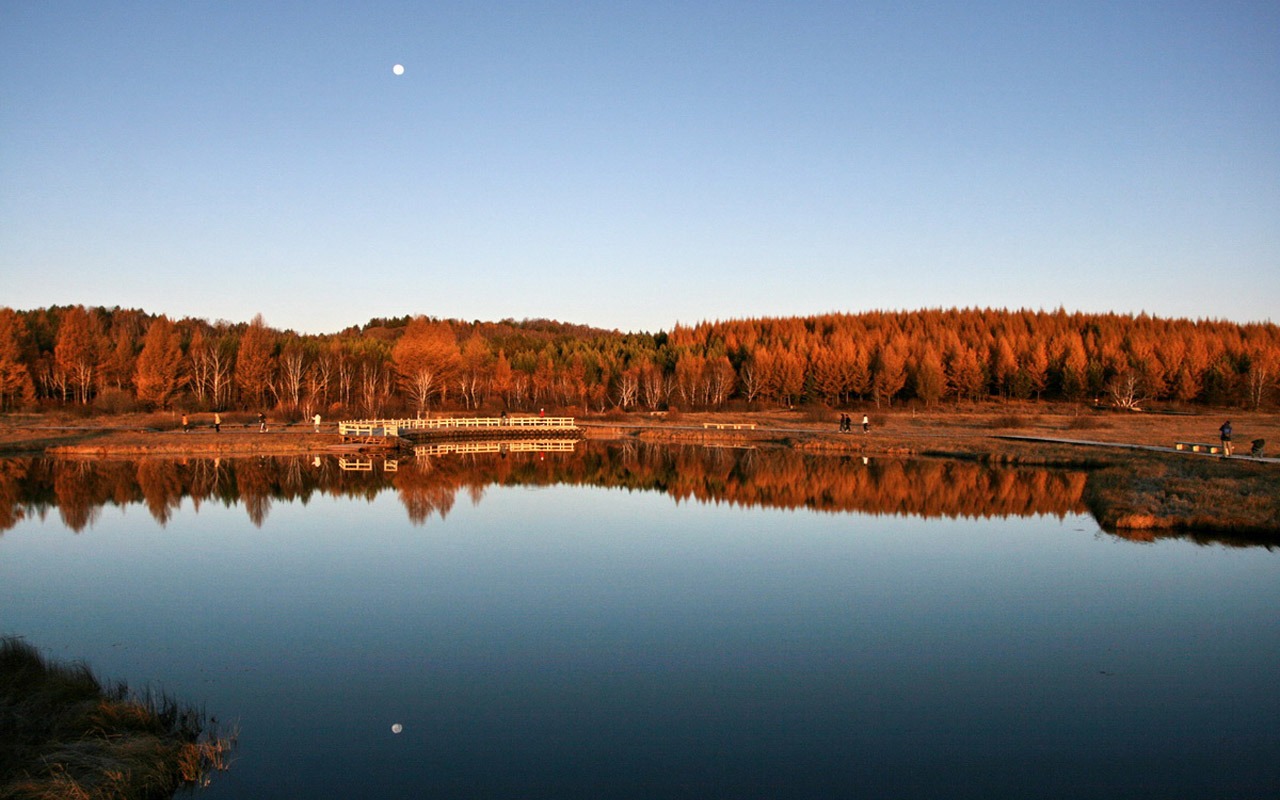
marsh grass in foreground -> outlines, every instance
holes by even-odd
[[[117,798],[124,800],[172,797],[179,788],[205,786],[213,772],[227,769],[235,735],[218,735],[216,720],[207,719],[203,711],[187,706],[164,694],[135,695],[122,683],[105,685],[83,664],[64,665],[46,660],[34,647],[15,637],[0,637],[0,788],[0,800],[49,800],[69,798]]]

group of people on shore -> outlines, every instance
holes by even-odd
[[[259,411],[257,418],[260,433],[264,433],[268,432],[268,424],[266,414]],[[219,412],[213,413],[212,426],[216,434],[221,432],[222,419]],[[191,423],[189,415],[185,413],[181,415],[181,427],[183,433],[188,433],[191,429]],[[322,419],[320,414],[316,413],[312,418],[315,432],[320,433]]]
[[[853,431],[853,421],[851,416],[847,414],[841,414],[838,431],[844,433]],[[861,420],[862,433],[869,433],[870,427],[869,418],[865,413]]]
[[[191,422],[188,414],[184,413],[181,416],[181,425],[183,433],[188,433],[191,429]],[[220,433],[222,422],[221,416],[219,412],[214,412],[212,422],[215,433]],[[263,418],[261,414],[258,417]]]

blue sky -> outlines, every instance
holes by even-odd
[[[399,313],[490,320],[544,317],[625,330],[657,330],[705,319],[961,306],[1132,312],[1280,322],[1280,4],[1273,2],[511,2],[222,2],[88,3],[3,0],[0,4],[0,305],[22,308],[78,302],[241,322],[260,312],[275,327],[320,333]]]

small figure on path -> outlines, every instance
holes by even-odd
[[[313,416],[314,430],[316,433],[320,432],[321,420],[321,416],[318,412]]]
[[[220,433],[221,420],[220,413],[215,412],[214,416],[213,423],[215,429],[215,433]]]
[[[845,414],[841,414],[839,420],[838,431],[842,433],[848,429],[849,421],[849,417]]]
[[[868,416],[865,413],[862,417],[862,430],[864,434],[870,433],[869,432],[870,425]]]
[[[263,412],[259,412],[258,416],[258,420],[260,425],[260,433],[264,433],[267,432],[267,426],[265,414]]]
[[[1227,419],[1220,428],[1220,437],[1222,445],[1224,457],[1229,457],[1232,453],[1232,446],[1231,441],[1232,431],[1231,422]]]
[[[190,424],[188,415],[184,413],[181,418],[181,422],[182,430],[184,434],[190,431]]]
[[[508,421],[508,417],[507,412],[503,410],[500,416],[500,426],[506,426]]]

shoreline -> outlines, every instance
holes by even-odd
[[[871,433],[841,432],[819,412],[725,412],[613,415],[579,419],[584,438],[714,445],[787,447],[816,454],[959,459],[995,464],[1087,469],[1089,473],[1089,508],[1104,530],[1250,534],[1280,539],[1280,458],[1275,457],[1280,441],[1280,414],[1233,414],[1238,431],[1256,431],[1271,442],[1271,454],[1259,460],[1239,451],[1248,448],[1243,440],[1232,458],[1173,450],[1174,441],[1206,441],[1205,431],[1215,427],[1208,415],[1066,414],[1034,408],[919,413],[913,411],[873,412]],[[340,443],[334,423],[325,423],[318,434],[310,423],[281,423],[259,433],[256,422],[226,421],[221,432],[199,423],[190,432],[141,424],[157,419],[92,418],[83,424],[47,424],[37,415],[0,416],[0,457],[43,456],[58,458],[164,458],[318,455],[358,452],[369,448]],[[730,423],[752,424],[753,429],[718,428]]]
[[[0,752],[0,798],[163,797],[209,785],[212,775],[229,769],[237,737],[234,730],[224,730],[200,708],[149,688],[139,694],[120,682],[103,681],[83,662],[64,663],[50,658],[19,636],[0,636],[0,728],[7,738]]]

